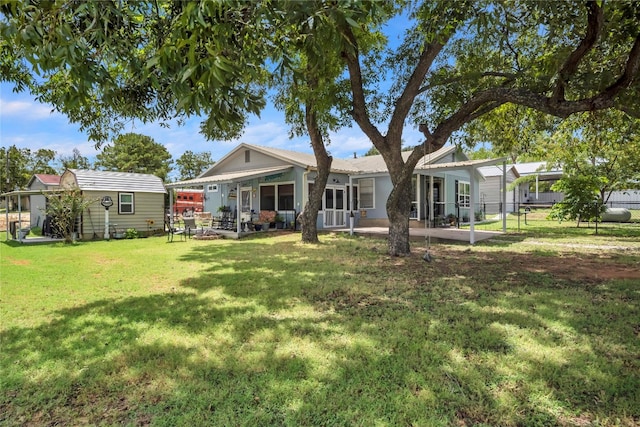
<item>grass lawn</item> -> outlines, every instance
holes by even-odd
[[[640,422],[640,237],[636,236],[565,236],[551,240],[524,234],[502,236],[476,245],[433,244],[434,262],[423,262],[424,245],[416,245],[412,257],[386,257],[386,241],[324,234],[319,245],[302,245],[299,234],[266,233],[253,239],[174,242],[159,238],[35,246],[0,244],[0,426],[72,425],[246,426],[405,426],[638,426]]]

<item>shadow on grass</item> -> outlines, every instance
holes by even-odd
[[[638,421],[638,362],[631,357],[638,354],[637,331],[637,286],[627,282],[568,287],[535,272],[523,283],[497,252],[475,263],[476,276],[465,278],[437,272],[440,266],[410,259],[400,260],[381,256],[374,241],[337,239],[330,244],[311,246],[259,238],[248,242],[198,244],[173,266],[178,269],[183,261],[203,263],[208,269],[181,282],[172,293],[97,302],[55,312],[53,320],[33,328],[13,328],[2,333],[2,397],[0,423],[14,425],[95,424],[240,425],[560,425],[599,420],[603,425]],[[483,274],[478,265],[500,263],[501,274]]]

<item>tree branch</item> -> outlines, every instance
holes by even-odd
[[[558,80],[551,98],[552,102],[559,102],[564,100],[566,87],[569,79],[577,70],[580,62],[585,56],[594,46],[602,30],[604,19],[603,9],[598,5],[596,1],[588,1],[588,18],[586,34],[577,47],[569,56],[562,66],[558,73]]]
[[[362,78],[362,73],[359,59],[358,46],[356,38],[348,24],[342,29],[351,46],[350,49],[344,49],[342,53],[348,68],[353,100],[353,109],[352,114],[355,121],[369,138],[377,149],[382,152],[384,137],[377,128],[371,121],[367,113],[366,107],[366,103]]]

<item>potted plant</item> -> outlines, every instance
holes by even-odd
[[[265,210],[261,210],[259,214],[259,222],[263,224],[263,230],[268,230],[273,222],[275,222],[276,213],[275,211]]]
[[[276,228],[279,229],[283,229],[285,224],[285,222],[283,216],[279,214],[276,214],[275,219],[274,217]]]

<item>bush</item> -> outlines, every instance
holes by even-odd
[[[126,230],[125,234],[125,238],[128,239],[133,239],[138,238],[138,234],[137,230],[133,228],[130,228]]]

